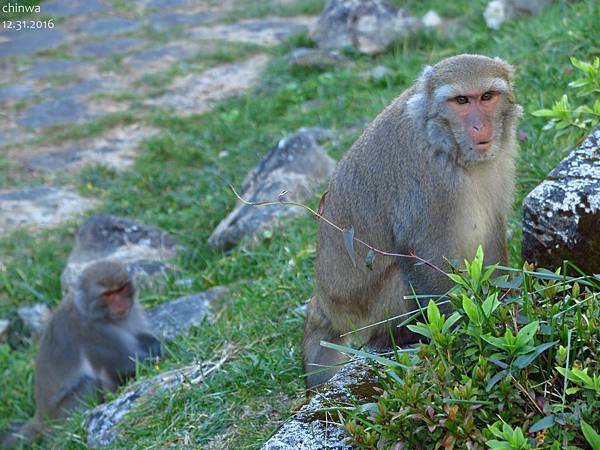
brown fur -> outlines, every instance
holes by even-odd
[[[517,150],[515,126],[521,108],[514,101],[511,82],[512,68],[502,61],[474,55],[462,55],[442,61],[432,68],[426,68],[418,81],[378,115],[339,163],[330,183],[322,215],[342,228],[353,227],[356,237],[381,250],[405,254],[412,252],[442,268],[447,268],[444,258],[455,259],[473,258],[479,244],[483,245],[487,263],[506,261],[506,218],[513,200],[514,156]],[[340,334],[414,310],[415,302],[403,298],[413,290],[421,294],[443,294],[452,285],[447,277],[409,258],[377,257],[372,271],[364,265],[367,249],[356,243],[356,268],[348,256],[341,233],[321,220],[318,235],[315,293],[309,307],[304,336],[304,368],[308,373],[344,360],[340,353],[319,346],[321,340],[337,343],[345,343]],[[457,96],[463,91],[487,92],[491,84],[504,86],[503,97],[494,117],[494,137],[491,149],[485,154],[474,151],[469,145],[462,125],[453,117],[441,96],[447,92]],[[360,334],[364,342],[375,347],[390,346],[389,324],[366,329]],[[397,321],[393,325],[396,344],[414,343],[416,339],[406,328],[396,328]],[[307,376],[308,389],[325,381],[337,370],[334,368]]]
[[[94,395],[114,390],[128,377],[135,373],[136,360],[142,361],[150,356],[160,356],[160,344],[151,333],[143,312],[135,297],[135,289],[124,265],[113,261],[101,261],[88,267],[81,276],[77,291],[63,300],[54,313],[42,336],[35,369],[35,391],[36,411],[34,417],[17,431],[9,433],[2,443],[2,447],[11,448],[21,442],[30,442],[39,434],[46,432],[49,422],[65,417],[69,412]],[[113,317],[102,299],[103,294],[125,286],[130,306],[128,313],[119,319]]]

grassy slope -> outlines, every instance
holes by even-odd
[[[445,56],[462,52],[475,52],[501,56],[518,66],[517,83],[519,98],[527,112],[549,105],[564,92],[572,76],[565,72],[571,54],[583,59],[600,52],[600,37],[592,32],[600,19],[600,7],[594,1],[562,2],[535,18],[510,24],[495,34],[486,29],[481,18],[484,2],[408,2],[420,14],[433,7],[443,14],[466,14],[469,20],[452,40],[423,32],[374,59],[352,54],[356,67],[319,71],[289,71],[282,56],[295,45],[279,48],[260,88],[248,95],[222,103],[214,112],[182,120],[160,112],[143,119],[164,132],[147,143],[133,170],[120,176],[100,167],[88,169],[76,179],[80,189],[105,199],[102,211],[130,216],[166,229],[186,244],[188,250],[179,259],[184,271],[196,281],[192,291],[242,280],[237,289],[218,308],[218,320],[171,344],[161,370],[210,358],[225,341],[236,344],[237,355],[210,379],[206,387],[182,390],[146,406],[131,417],[118,448],[163,448],[167,446],[213,446],[217,448],[257,448],[289,414],[302,394],[299,345],[303,319],[290,311],[311,294],[315,225],[309,218],[296,221],[254,249],[221,254],[207,248],[206,237],[235,202],[227,187],[229,183],[237,184],[277,139],[301,126],[319,125],[340,131],[359,126],[330,151],[339,158],[361,130],[359,125],[370,119],[416,77],[423,64],[433,63]],[[0,241],[0,316],[13,316],[17,305],[41,300],[55,306],[60,296],[59,276],[70,248],[76,223],[56,231],[31,236],[25,232]],[[519,262],[519,209],[523,197],[566,153],[569,142],[553,142],[549,135],[540,133],[543,122],[526,113],[520,127],[530,137],[522,146],[511,246],[513,262]],[[13,418],[23,419],[32,414],[32,361],[36,348],[35,343],[13,353],[0,345],[0,374],[4,385],[0,392],[0,430]],[[56,442],[73,449],[85,436],[75,416]],[[395,70],[393,78],[379,82],[366,81],[357,74],[379,63]],[[143,296],[146,306],[189,292],[169,284],[163,291]],[[308,101],[315,107],[307,112],[301,106]],[[229,153],[224,159],[217,156],[223,149]],[[145,373],[154,374],[158,368],[146,368]]]

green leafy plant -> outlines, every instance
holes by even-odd
[[[455,284],[448,296],[455,310],[449,316],[438,301],[429,300],[426,308],[416,311],[417,322],[407,327],[427,340],[413,349],[393,352],[393,356],[371,355],[367,349],[356,350],[335,346],[351,354],[367,358],[372,364],[382,386],[381,394],[373,404],[343,411],[346,429],[358,448],[387,448],[502,449],[521,450],[539,448],[595,449],[600,425],[600,367],[598,363],[600,312],[597,296],[600,291],[600,278],[593,276],[571,277],[545,270],[533,271],[527,265],[521,270],[495,266],[484,267],[483,251],[479,249],[474,261],[464,261],[464,269],[455,269],[449,276]]]
[[[582,74],[581,78],[569,83],[569,87],[577,90],[577,97],[586,99],[586,103],[578,106],[573,105],[567,94],[564,94],[561,99],[555,102],[551,109],[540,109],[533,112],[533,116],[548,118],[549,122],[545,125],[544,130],[556,129],[557,137],[574,129],[587,130],[600,124],[600,58],[596,57],[592,63],[578,60],[577,58],[571,57],[571,63]]]

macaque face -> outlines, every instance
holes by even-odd
[[[486,91],[484,92],[473,92],[459,95],[448,100],[448,104],[451,110],[460,118],[464,128],[464,134],[468,139],[471,149],[479,153],[483,154],[489,150],[492,146],[494,135],[494,121],[498,104],[501,99],[502,95],[499,91]]]
[[[135,288],[126,267],[122,264],[112,261],[100,261],[91,265],[84,270],[80,277],[78,289],[75,296],[75,303],[81,314],[93,320],[120,320],[127,316],[135,302],[136,294]]]
[[[124,285],[112,290],[104,291],[101,295],[102,300],[111,318],[118,319],[125,317],[127,315],[132,304],[132,287],[129,282]]]

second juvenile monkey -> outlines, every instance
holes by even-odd
[[[506,241],[506,222],[513,198],[516,123],[521,111],[513,95],[512,68],[502,60],[464,54],[443,60],[433,67],[427,67],[416,82],[378,115],[339,163],[333,175],[324,203],[323,216],[340,227],[354,230],[354,236],[383,251],[405,254],[412,253],[446,270],[445,259],[472,259],[479,244],[484,247],[486,263],[505,262],[507,258]],[[411,258],[377,257],[372,271],[364,265],[367,248],[356,243],[356,267],[346,251],[342,233],[320,220],[316,265],[316,288],[308,310],[303,344],[304,368],[308,375],[306,382],[308,388],[322,383],[332,376],[343,357],[339,352],[319,346],[321,341],[343,344],[342,334],[415,310],[415,301],[404,299],[414,291],[418,294],[442,294],[452,285],[447,276]],[[387,324],[364,329],[361,335],[363,341],[373,347],[389,347],[391,343]],[[397,328],[398,319],[391,327],[397,344],[408,344],[417,340],[407,328]]]
[[[87,398],[103,391],[113,391],[127,378],[135,373],[136,362],[160,356],[160,343],[152,334],[142,309],[137,300],[135,288],[125,266],[115,261],[101,261],[88,266],[81,275],[75,292],[64,299],[54,313],[41,338],[35,369],[35,393],[36,409],[34,417],[17,431],[10,434],[2,443],[3,447],[11,447],[32,440],[47,429],[47,422],[63,417]]]

